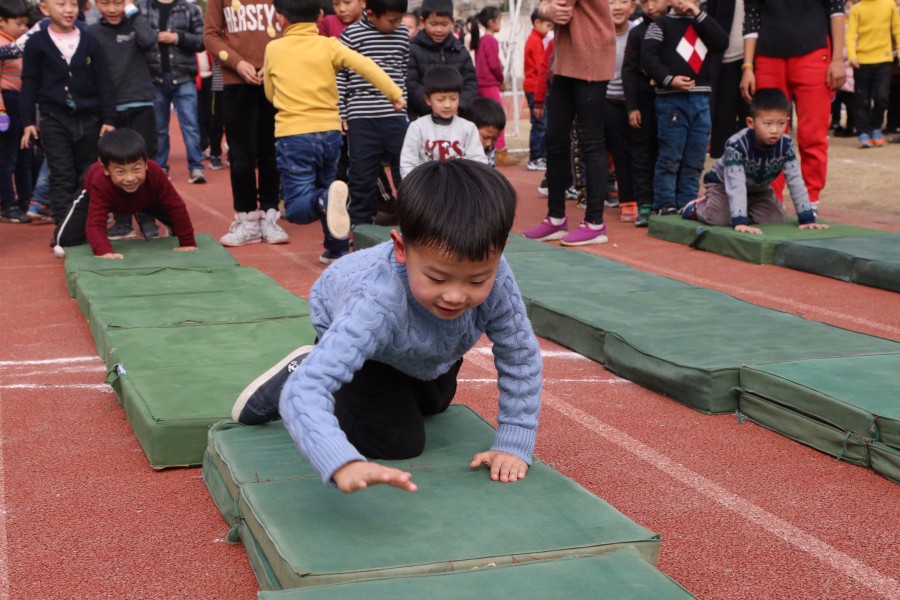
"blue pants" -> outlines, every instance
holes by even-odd
[[[154,107],[157,131],[157,146],[156,161],[164,170],[168,170],[169,142],[169,127],[171,112],[171,105],[175,106],[183,139],[187,152],[188,170],[203,169],[198,122],[197,89],[193,78],[178,85],[173,84],[171,73],[163,73],[163,83],[154,83],[155,95]]]
[[[348,182],[351,202],[349,211],[352,225],[374,223],[377,210],[376,205],[378,194],[377,183],[379,172],[383,170],[382,161],[385,156],[389,157],[394,185],[399,187],[400,182],[399,165],[402,148],[409,122],[405,115],[381,118],[356,118],[349,121],[347,140],[349,161]]]
[[[544,147],[544,137],[546,126],[546,110],[542,119],[537,119],[534,110],[534,93],[525,92],[525,95],[529,109],[531,127],[529,139],[529,161],[532,162],[544,157],[545,152]]]
[[[349,240],[336,240],[329,234],[324,216],[323,203],[330,185],[334,182],[342,144],[342,134],[338,131],[323,132],[288,136],[277,138],[275,145],[278,169],[281,179],[281,187],[285,208],[285,217],[290,223],[305,224],[320,221],[325,235],[324,247],[333,253],[346,253],[349,248]]]
[[[674,93],[657,96],[655,104],[658,129],[659,152],[654,172],[654,209],[673,206],[681,208],[697,197],[701,175],[704,165],[711,128],[709,93]]]

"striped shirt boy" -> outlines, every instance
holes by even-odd
[[[401,89],[406,98],[406,78],[409,59],[409,33],[406,25],[401,25],[391,33],[383,33],[377,30],[364,13],[360,20],[345,29],[340,38],[341,42],[349,48],[373,60]],[[358,74],[347,69],[342,69],[338,74],[337,80],[339,95],[339,105],[341,121],[348,121],[357,118],[405,117],[404,113],[395,111],[390,101],[364,78]]]

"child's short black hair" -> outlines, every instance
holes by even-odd
[[[471,102],[465,112],[465,118],[471,121],[479,128],[488,126],[496,128],[501,131],[505,128],[506,120],[504,109],[495,100],[488,98],[477,98]]]
[[[389,12],[400,13],[406,13],[408,6],[407,0],[366,0],[365,6],[367,10],[371,10],[376,17],[380,17]]]
[[[281,14],[289,23],[312,23],[316,22],[322,9],[320,0],[273,0],[273,5],[277,13]]]
[[[538,9],[536,9],[531,13],[531,17],[530,17],[532,25],[537,21],[546,21],[546,19],[542,18]]]
[[[511,230],[516,209],[517,197],[515,189],[503,175],[485,164],[465,159],[457,159],[446,161],[430,161],[416,167],[403,181],[398,191],[397,202],[397,216],[401,233],[406,244],[445,252],[457,260],[482,261],[489,259],[495,252],[502,252]]]
[[[421,7],[421,18],[426,19],[430,16],[449,17],[447,18],[453,19],[454,8],[452,0],[424,0]]]
[[[0,0],[0,18],[5,19],[14,19],[28,16],[29,10],[25,0]]]
[[[426,72],[423,78],[424,92],[427,97],[434,93],[449,92],[454,92],[461,93],[463,88],[463,79],[461,74],[458,69],[452,66],[443,64],[437,64],[429,68]]]
[[[125,128],[120,128],[103,134],[98,143],[98,152],[101,163],[108,167],[110,163],[127,164],[148,158],[147,146],[143,137],[133,129]]]
[[[749,111],[751,117],[756,117],[759,112],[764,111],[778,111],[790,115],[792,111],[792,104],[782,91],[776,88],[764,88],[756,90],[751,100]]]

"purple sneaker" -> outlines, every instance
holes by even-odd
[[[550,241],[562,238],[568,230],[567,222],[567,218],[564,218],[563,223],[559,225],[555,225],[551,222],[549,217],[545,217],[539,225],[532,229],[526,231],[522,234],[527,238],[539,241]]]
[[[560,240],[562,245],[569,246],[579,246],[608,243],[605,224],[602,224],[599,229],[592,229],[589,224],[583,221],[578,227]]]

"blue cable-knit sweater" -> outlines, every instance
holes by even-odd
[[[783,171],[798,217],[799,224],[815,223],[816,219],[794,150],[790,135],[783,135],[779,141],[771,146],[762,147],[757,144],[755,132],[750,128],[745,128],[732,136],[726,141],[724,155],[718,159],[704,177],[704,183],[718,183],[724,185],[729,200],[733,226],[749,224],[747,201],[748,193],[761,193],[768,189],[773,180]]]
[[[491,449],[512,454],[531,464],[540,407],[542,363],[539,346],[532,330],[516,281],[506,259],[501,259],[494,286],[484,303],[453,320],[440,320],[429,313],[411,294],[405,265],[397,264],[390,241],[366,250],[355,252],[332,264],[315,283],[310,293],[311,320],[320,338],[316,346],[286,382],[280,401],[280,413],[292,438],[326,484],[334,487],[332,476],[337,469],[351,461],[366,460],[347,439],[334,416],[334,392],[350,381],[366,360],[375,360],[389,365],[414,378],[430,381],[445,373],[486,333],[493,344],[499,391],[498,429]]]

